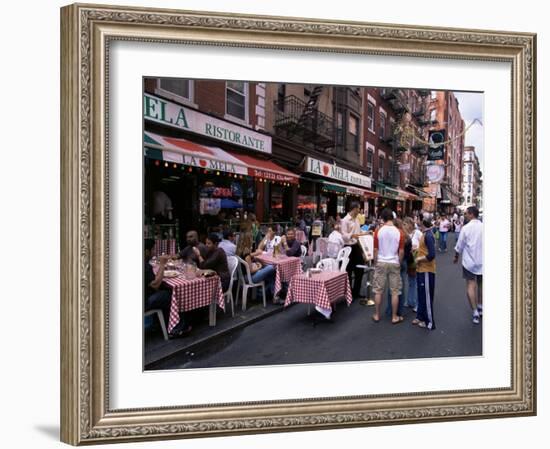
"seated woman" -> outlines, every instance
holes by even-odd
[[[207,250],[204,259],[198,248],[194,247],[194,251],[198,259],[198,267],[202,269],[210,269],[216,272],[220,276],[223,292],[227,291],[230,283],[230,275],[225,251],[218,247],[221,238],[215,232],[208,235],[206,242],[206,246]]]
[[[275,245],[275,233],[271,227],[269,227],[264,238],[263,238],[258,246],[258,248],[252,255],[254,256],[262,254],[264,252],[272,253]]]
[[[242,232],[239,238],[236,251],[236,255],[246,262],[250,270],[252,281],[254,283],[265,281],[267,299],[273,298],[273,294],[276,269],[273,265],[268,265],[262,266],[261,263],[253,261],[253,258],[256,253],[252,253],[252,244],[253,240],[251,232]],[[245,267],[241,266],[243,276],[246,276]]]

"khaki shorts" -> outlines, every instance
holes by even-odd
[[[389,263],[377,263],[375,267],[373,282],[373,289],[374,293],[384,293],[386,286],[386,280],[389,284],[389,289],[392,294],[401,294],[402,282],[400,272],[400,265]]]

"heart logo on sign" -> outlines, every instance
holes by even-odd
[[[323,172],[325,176],[327,176],[329,172],[330,169],[329,168],[327,165],[324,165],[323,168]]]
[[[200,161],[199,159],[199,163],[202,168],[203,166],[203,168],[207,166],[207,161],[201,159]]]

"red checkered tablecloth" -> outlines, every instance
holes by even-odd
[[[179,322],[179,312],[183,312],[203,307],[209,306],[214,299],[220,308],[224,309],[225,305],[220,278],[217,275],[208,277],[200,276],[192,280],[188,280],[181,276],[174,278],[164,278],[163,282],[172,288],[172,296],[168,330],[170,332]]]
[[[344,297],[348,305],[352,303],[352,296],[347,273],[345,272],[323,272],[313,275],[309,279],[306,274],[297,275],[293,277],[290,283],[287,296],[285,302],[285,307],[294,302],[307,303],[314,304],[325,309],[331,309],[332,303]]]
[[[165,239],[163,240],[157,239],[153,248],[153,256],[159,256],[165,254],[171,255],[176,253],[176,239]]]
[[[296,257],[289,257],[285,255],[281,255],[276,258],[269,254],[262,254],[255,259],[266,265],[274,265],[276,269],[276,273],[274,289],[275,296],[281,289],[283,282],[289,282],[293,277],[302,273],[301,262],[300,258]]]

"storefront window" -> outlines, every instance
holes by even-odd
[[[338,195],[337,198],[337,212],[338,214],[342,214],[345,213],[345,200],[344,196]]]
[[[270,209],[272,215],[281,216],[283,211],[283,200],[284,202],[283,193],[283,186],[271,185]]]

